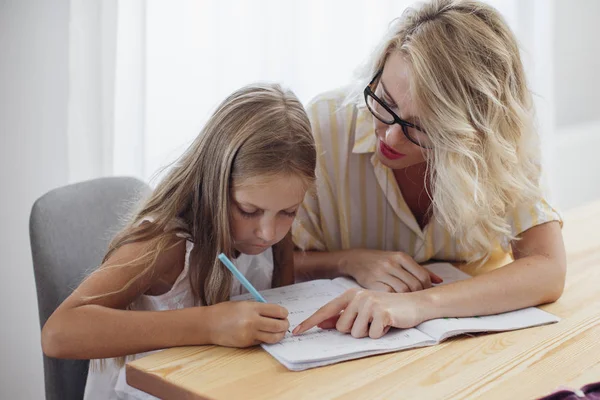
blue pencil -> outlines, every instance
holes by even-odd
[[[218,255],[218,258],[231,272],[240,282],[254,297],[258,301],[264,303],[268,303],[264,298],[235,266],[227,257],[225,254],[222,253]]]

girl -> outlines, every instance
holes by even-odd
[[[215,256],[222,252],[229,256],[258,290],[293,283],[293,246],[289,232],[298,208],[315,177],[316,154],[309,121],[303,107],[292,92],[283,90],[277,85],[253,85],[239,90],[228,97],[211,117],[203,130],[130,222],[113,240],[100,268],[90,276],[57,308],[42,329],[42,346],[45,354],[52,357],[78,359],[98,359],[121,357],[117,362],[103,362],[101,368],[90,368],[85,399],[112,399],[145,396],[126,384],[122,357],[173,346],[212,344],[235,347],[278,342],[288,329],[287,310],[278,305],[253,302],[228,302],[229,296],[242,293],[242,288]]]
[[[308,108],[319,153],[328,155],[318,159],[317,197],[307,198],[300,212],[294,232],[295,244],[304,251],[296,255],[296,272],[313,277],[350,275],[369,291],[351,291],[329,304],[294,331],[300,333],[319,323],[356,336],[381,337],[390,327],[409,328],[429,319],[493,314],[557,300],[563,291],[566,265],[560,217],[543,199],[539,183],[540,169],[537,136],[532,124],[532,103],[515,38],[497,11],[488,5],[474,1],[432,0],[417,8],[407,10],[391,29],[369,62],[357,92],[339,91],[319,96]],[[507,266],[459,283],[429,289],[440,280],[418,264],[431,259],[484,262],[500,244],[506,252],[511,246],[514,261]]]

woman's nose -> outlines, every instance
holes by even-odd
[[[406,140],[402,127],[398,124],[388,125],[380,122],[376,127],[379,137],[383,139],[386,144],[391,147],[395,147],[403,144]]]
[[[386,143],[391,145],[393,143],[399,143],[403,141],[405,137],[404,138],[404,133],[401,126],[398,124],[394,124],[392,125],[388,125],[386,126],[385,135]]]

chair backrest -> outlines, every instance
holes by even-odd
[[[53,190],[40,197],[33,205],[30,217],[30,238],[39,309],[40,327],[44,324],[51,314],[93,268],[99,265],[111,239],[124,224],[128,215],[139,200],[150,192],[150,188],[144,183],[134,178],[122,177],[96,179],[70,185]],[[44,356],[44,368],[46,395],[46,400],[63,399],[79,399],[83,398],[89,363],[87,360],[60,360]]]

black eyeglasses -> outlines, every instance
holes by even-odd
[[[402,119],[395,113],[385,101],[381,99],[383,92],[383,86],[380,82],[380,78],[384,69],[380,69],[373,79],[364,90],[364,95],[366,104],[371,113],[380,121],[388,125],[396,124],[400,125],[405,136],[413,143],[421,147],[428,149],[432,148],[433,144],[424,130],[417,125]]]

